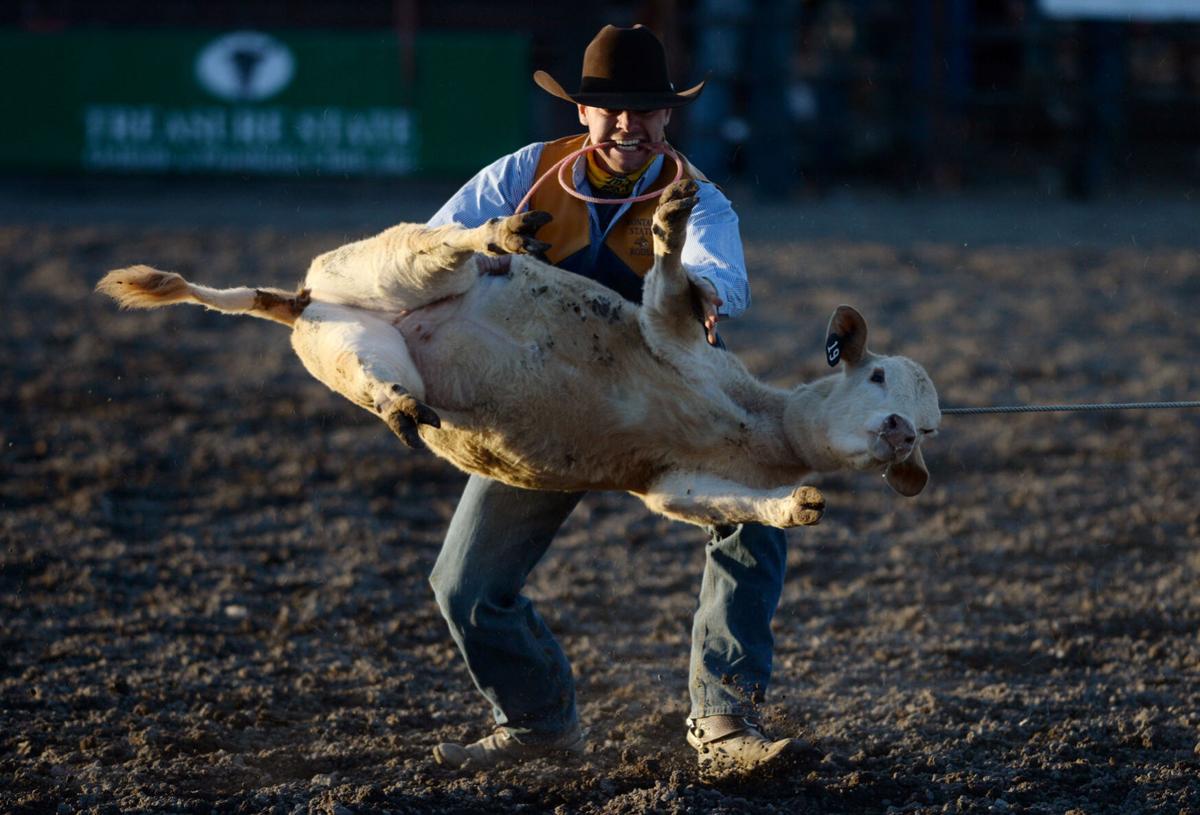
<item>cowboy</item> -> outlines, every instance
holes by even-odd
[[[561,648],[521,588],[582,494],[521,490],[478,476],[470,477],[430,579],[437,601],[478,689],[492,706],[497,731],[471,744],[438,744],[433,751],[438,762],[463,769],[484,769],[509,763],[582,754],[586,741],[577,716],[573,672]],[[586,48],[578,92],[570,93],[544,71],[535,72],[534,81],[547,92],[576,105],[585,133],[525,147],[487,166],[452,197],[429,222],[430,227],[454,222],[472,228],[494,217],[511,215],[538,178],[562,159],[587,144],[613,143],[576,160],[572,180],[576,190],[595,197],[623,199],[662,189],[674,178],[674,168],[652,146],[663,142],[672,110],[699,97],[705,82],[678,93],[669,80],[664,47],[647,27],[604,27]],[[754,714],[770,677],[773,641],[769,626],[781,593],[786,555],[782,531],[746,524],[712,529],[693,633],[690,667],[691,706],[686,739],[698,752],[702,773],[713,775],[771,772],[810,754],[798,739],[768,740]],[[537,236],[550,243],[549,262],[600,282],[632,301],[640,303],[642,277],[654,262],[649,228],[656,201],[597,205],[572,197],[555,182],[537,188],[529,208],[551,212],[553,219]],[[683,174],[699,182],[698,202],[691,214],[682,258],[703,304],[703,331],[715,345],[717,319],[734,317],[748,306],[749,296],[737,219],[724,195],[682,157]]]

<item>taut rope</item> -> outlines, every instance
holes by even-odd
[[[1161,409],[1194,408],[1200,407],[1200,401],[1162,401],[1158,402],[1128,403],[1110,403],[1067,405],[1028,405],[977,407],[953,407],[941,409],[942,415],[972,415],[996,413],[1082,412],[1092,412],[1116,410]]]

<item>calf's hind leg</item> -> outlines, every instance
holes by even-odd
[[[699,525],[757,523],[782,528],[816,524],[820,520],[825,504],[822,494],[811,486],[787,487],[771,490],[756,490],[716,476],[698,473],[672,472],[660,477],[641,498],[650,509],[671,518]]]
[[[431,228],[415,224],[401,224],[369,238],[351,243],[317,257],[310,267],[305,282],[315,300],[340,303],[374,309],[395,310],[415,309],[444,298],[462,294],[472,286],[480,274],[490,270],[469,261],[477,255],[537,254],[549,246],[533,235],[551,216],[539,211],[528,211],[508,218],[495,218],[476,228],[449,225]]]
[[[408,446],[417,449],[424,446],[418,434],[418,425],[425,424],[438,427],[440,422],[436,413],[423,402],[425,385],[408,352],[402,334],[390,323],[354,307],[325,303],[314,303],[307,308],[293,326],[292,345],[308,371],[326,386],[383,419],[398,437]]]

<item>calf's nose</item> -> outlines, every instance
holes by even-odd
[[[916,433],[912,422],[904,417],[897,414],[891,414],[884,420],[880,434],[889,446],[898,453],[905,453],[911,450],[916,441]]]

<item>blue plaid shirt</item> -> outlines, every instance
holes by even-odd
[[[692,275],[710,281],[724,302],[719,312],[722,317],[736,317],[750,305],[750,294],[737,218],[728,199],[712,183],[700,182],[699,200],[689,219],[688,232],[682,255],[683,264]],[[428,222],[429,227],[455,223],[469,227],[481,225],[491,218],[511,215],[520,201],[536,181],[536,170],[544,144],[539,141],[503,157],[484,168],[463,186]],[[592,243],[595,247],[603,242],[609,230],[624,214],[630,205],[622,204],[606,228],[602,228],[594,204],[588,203]],[[659,155],[635,185],[634,195],[639,194],[656,181],[663,167],[665,158]],[[575,187],[582,192],[591,193],[586,178],[585,160],[580,158],[574,168]],[[552,178],[547,184],[558,182]]]

